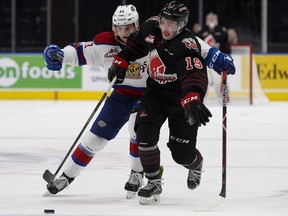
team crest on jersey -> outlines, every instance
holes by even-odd
[[[197,51],[198,53],[199,51],[196,41],[194,40],[196,39],[191,38],[184,38],[182,41],[188,49],[193,49]]]
[[[149,35],[145,38],[145,42],[153,44],[151,43],[154,43],[155,37],[156,36],[154,36],[150,34],[151,35]]]
[[[120,50],[116,48],[112,48],[103,56],[106,58],[112,58],[120,52]]]
[[[151,53],[150,63],[149,68],[150,68],[149,73],[150,73],[150,77],[156,81],[160,84],[165,84],[168,82],[172,82],[176,80],[177,80],[177,75],[176,73],[172,74],[165,74],[166,70],[166,67],[160,57],[157,51],[155,50],[154,49]]]
[[[142,75],[141,74],[145,72],[145,71],[148,66],[147,62],[145,60],[145,63],[144,61],[142,65],[140,62],[134,62],[131,64],[129,66],[126,72],[126,76],[125,76],[126,78],[135,79],[142,79]]]

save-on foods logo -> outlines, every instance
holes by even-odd
[[[43,63],[33,64],[29,61],[21,61],[17,62],[13,59],[4,57],[5,58],[0,58],[0,87],[11,87],[17,85],[17,82],[29,81],[31,87],[39,87],[40,84],[32,84],[35,83],[43,83],[46,79],[46,82],[51,79],[51,82],[55,82],[55,80],[69,80],[74,79],[76,75],[73,67],[62,68],[62,71],[49,71]],[[52,87],[51,83],[48,87]],[[40,57],[39,59],[43,61]]]

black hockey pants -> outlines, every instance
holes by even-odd
[[[141,104],[137,114],[135,128],[137,135],[137,139],[139,147],[139,153],[141,161],[145,174],[148,179],[152,179],[158,175],[159,175],[160,159],[160,151],[157,144],[158,144],[160,134],[160,130],[166,119],[168,119],[169,135],[169,139],[168,146],[171,152],[172,157],[175,162],[184,166],[192,164],[195,158],[196,149],[196,142],[198,127],[197,125],[190,126],[186,121],[183,110],[177,96],[176,98],[174,93],[170,94],[152,91],[144,95],[141,101]]]

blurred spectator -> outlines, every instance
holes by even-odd
[[[231,52],[230,44],[228,38],[228,33],[226,27],[220,26],[218,23],[218,17],[215,13],[211,12],[210,13],[206,15],[205,25],[203,28],[197,35],[201,38],[207,43],[211,46],[220,49],[220,51],[225,53],[230,54]]]
[[[231,54],[231,43],[237,43],[238,40],[236,31],[233,29],[229,29],[229,31],[227,31],[226,27],[220,26],[218,22],[218,17],[215,13],[211,12],[210,13],[206,15],[205,22],[205,26],[196,35],[202,39],[211,46],[214,47],[218,48],[221,52],[223,52],[227,54]],[[221,77],[212,71],[208,69],[209,84],[214,87],[214,91],[216,96],[216,100],[219,102],[223,101],[222,100]],[[228,95],[228,99],[229,101],[229,97]]]

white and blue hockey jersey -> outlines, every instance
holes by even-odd
[[[71,44],[63,48],[64,56],[63,63],[64,65],[68,64],[72,66],[92,65],[98,67],[103,67],[105,72],[106,70],[108,74],[108,69],[111,67],[114,56],[118,54],[124,46],[119,42],[115,38],[114,32],[103,32],[98,34],[94,37],[93,41],[83,42],[79,42]],[[123,83],[117,84],[113,86],[114,90],[123,95],[132,96],[138,96],[142,95],[146,86],[146,81],[148,77],[148,58],[147,56],[131,63],[127,70],[125,79]]]

